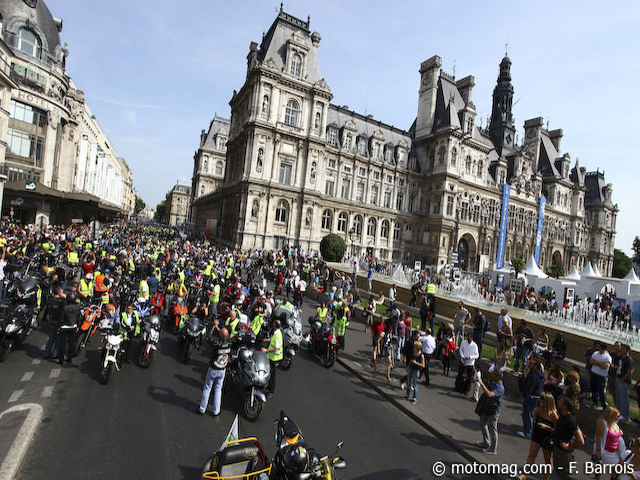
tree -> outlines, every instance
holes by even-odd
[[[336,234],[329,234],[322,239],[320,245],[320,251],[324,260],[330,262],[340,262],[342,259],[346,250],[346,244],[343,238]]]
[[[553,263],[550,267],[548,271],[548,275],[554,278],[558,278],[565,275],[565,273],[563,265],[558,263]]]
[[[524,260],[518,257],[511,259],[511,261],[512,267],[515,272],[515,275],[517,279],[517,277],[524,269],[525,268],[525,264]]]
[[[614,248],[614,259],[612,276],[616,278],[623,278],[628,274],[632,267],[632,262],[630,257],[626,255],[623,251]],[[638,240],[638,237],[635,238]],[[634,243],[635,246],[635,240]]]
[[[134,214],[136,215],[140,213],[146,206],[146,204],[142,198],[136,195],[135,199]]]
[[[154,217],[155,221],[162,222],[166,209],[166,204],[164,200],[163,199],[156,207],[156,211]]]
[[[633,263],[637,264],[635,265],[640,265],[640,237],[636,236],[633,242],[632,247],[634,253],[632,259]]]

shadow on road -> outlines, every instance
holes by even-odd
[[[182,474],[182,478],[185,480],[197,480],[201,479],[202,471],[200,468],[192,467],[191,466],[179,465],[178,467]]]

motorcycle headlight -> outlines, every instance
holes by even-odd
[[[336,338],[335,337],[331,337],[331,342],[332,344],[336,344],[337,342]]]
[[[16,323],[16,318],[13,318],[10,323],[6,325],[5,329],[5,333],[10,334],[16,331],[18,327]]]

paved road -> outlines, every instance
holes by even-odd
[[[25,348],[11,354],[5,363],[1,364],[0,411],[23,401],[36,401],[44,406],[43,419],[17,477],[28,480],[59,478],[74,479],[115,478],[156,479],[197,478],[208,455],[220,445],[236,413],[240,412],[240,398],[231,385],[225,388],[222,414],[214,419],[210,413],[202,417],[195,413],[207,367],[207,351],[195,355],[189,366],[179,362],[175,336],[162,332],[157,358],[148,370],[143,370],[133,363],[116,372],[108,385],[102,387],[97,380],[98,349],[97,341],[78,357],[73,365],[58,369],[58,365],[44,360],[35,366],[31,364],[40,357],[47,336],[38,332],[28,338]],[[321,452],[332,451],[338,441],[346,442],[342,452],[348,463],[340,478],[361,480],[433,478],[431,471],[433,461],[462,462],[461,458],[446,445],[400,412],[367,386],[339,365],[330,370],[325,369],[309,354],[302,352],[289,372],[279,371],[277,391],[267,404],[262,417],[254,425],[241,418],[239,433],[257,435],[268,453],[274,453],[273,422],[282,407],[301,427],[308,442]],[[7,403],[18,390],[24,391],[13,403]],[[27,381],[23,375],[30,371],[35,372]]]

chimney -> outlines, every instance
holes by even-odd
[[[542,129],[544,122],[542,117],[538,117],[532,119],[526,120],[524,124],[525,135],[524,140],[524,145],[529,147],[533,155],[532,162],[532,170],[534,173],[538,172],[538,166],[540,146]]]
[[[466,105],[473,106],[472,99],[472,90],[475,85],[474,76],[470,75],[456,82],[456,85]]]
[[[416,139],[431,134],[434,121],[437,93],[438,72],[442,64],[441,58],[436,55],[422,63],[419,70],[421,75],[420,83],[418,111],[416,122]]]
[[[561,129],[556,129],[548,132],[551,141],[554,146],[558,152],[559,154],[560,152],[560,143],[563,136],[563,130]]]

